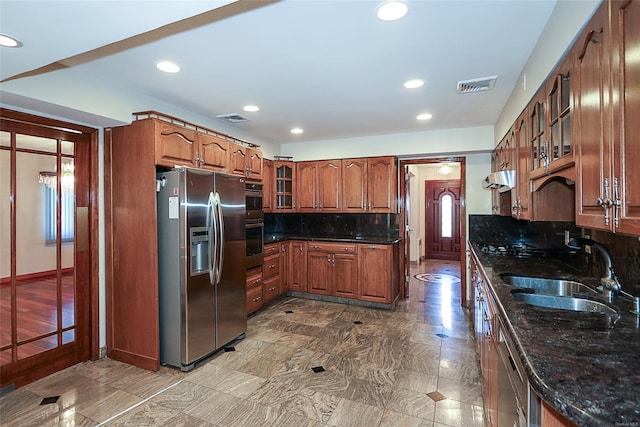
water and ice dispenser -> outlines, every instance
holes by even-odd
[[[190,245],[190,275],[192,276],[200,274],[208,273],[209,269],[209,261],[211,257],[209,253],[209,227],[190,227],[189,231]]]

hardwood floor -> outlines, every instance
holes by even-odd
[[[16,333],[18,345],[18,360],[58,346],[57,330],[74,326],[75,319],[74,300],[74,277],[73,272],[66,272],[62,275],[59,295],[55,275],[27,279],[17,281],[16,292]],[[0,346],[4,349],[0,354],[0,364],[5,364],[11,362],[11,351],[5,348],[11,345],[11,318],[11,287],[4,283],[0,289]],[[62,343],[72,341],[75,335],[73,330],[64,331],[61,337]],[[58,316],[59,307],[62,310]],[[61,302],[58,306],[59,297]]]
[[[411,298],[400,301],[395,310],[382,310],[288,297],[276,300],[250,318],[245,339],[203,361],[186,373],[168,367],[152,372],[106,358],[78,364],[0,397],[0,423],[4,426],[43,425],[171,426],[246,427],[264,426],[295,427],[307,426],[400,427],[484,426],[482,382],[470,314],[460,306],[460,286],[453,280],[440,280],[445,276],[460,277],[459,262],[427,261],[411,269]],[[420,273],[431,273],[432,280],[420,281],[414,277]],[[40,404],[48,396],[54,403]]]

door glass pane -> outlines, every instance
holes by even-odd
[[[441,202],[441,226],[442,228],[441,233],[441,237],[446,238],[452,238],[452,196],[447,194],[442,197]]]
[[[61,141],[61,153],[64,155],[73,155],[74,153],[74,143],[70,141]]]
[[[10,147],[10,132],[0,131],[0,146],[3,146]]]
[[[562,155],[568,155],[571,151],[571,123],[570,116],[566,116],[562,123],[563,128],[562,135],[562,142],[563,150]]]
[[[16,137],[16,149],[25,149],[57,153],[57,140],[53,139],[29,135],[17,134]]]
[[[11,344],[11,329],[12,325],[11,308],[11,249],[10,182],[10,151],[6,150],[0,150],[0,234],[3,238],[0,238],[0,278],[2,281],[0,284],[0,347],[4,347]],[[11,359],[11,350],[0,352],[0,364],[10,363]],[[1,131],[0,139],[4,140],[8,133]]]
[[[47,224],[56,223],[57,197],[50,198],[51,186],[55,187],[56,178],[45,181],[40,180],[43,171],[49,173],[55,170],[56,156],[17,152],[16,157],[16,283],[17,337],[19,342],[54,332],[58,329],[58,301],[57,246],[47,241],[46,234]],[[23,358],[56,346],[58,337],[52,336],[19,346],[18,357]]]

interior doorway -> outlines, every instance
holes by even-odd
[[[18,387],[84,360],[97,357],[97,270],[97,130],[73,124],[2,109],[0,124],[0,225],[2,237],[0,245],[0,372],[2,391]]]
[[[452,228],[452,234],[457,233],[459,237],[458,246],[452,251],[455,255],[450,255],[460,264],[460,286],[461,304],[466,307],[467,301],[466,278],[466,195],[465,191],[466,161],[465,157],[440,157],[436,158],[400,160],[400,196],[402,201],[401,220],[403,227],[403,238],[402,265],[404,270],[401,275],[405,280],[405,285],[401,296],[409,296],[408,286],[410,275],[410,264],[422,263],[426,258],[427,251],[426,218],[426,207],[424,182],[431,180],[448,180],[457,179],[459,183],[459,225],[455,226],[455,232]]]

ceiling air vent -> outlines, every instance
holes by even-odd
[[[233,114],[229,114],[217,115],[216,117],[231,123],[237,123],[249,121],[249,119],[243,116],[236,113],[231,113]]]
[[[462,81],[457,81],[457,91],[459,94],[477,92],[482,91],[489,90],[494,88],[497,76],[491,76],[487,77]]]

